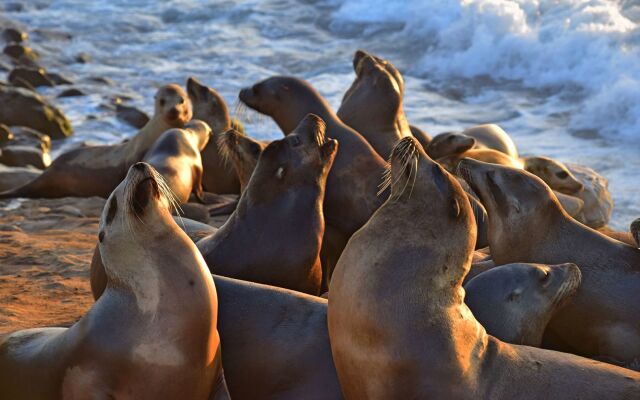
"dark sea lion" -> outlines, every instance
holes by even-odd
[[[230,129],[218,137],[218,148],[222,156],[227,162],[231,164],[238,178],[240,185],[240,194],[244,191],[257,164],[259,156],[268,144],[267,142],[256,140],[234,129]]]
[[[184,126],[184,129],[175,128],[164,132],[144,156],[143,161],[148,163],[160,173],[180,204],[187,203],[191,192],[195,194],[199,201],[203,201],[203,188],[202,181],[203,169],[201,152],[209,141],[212,133],[210,127],[204,122],[197,120],[192,120]]]
[[[612,239],[570,218],[562,208],[553,192],[540,178],[521,170],[465,159],[459,165],[460,173],[480,197],[489,215],[489,241],[493,260],[498,265],[516,262],[529,262],[553,264],[568,262],[578,265],[582,273],[582,283],[574,299],[552,318],[547,331],[555,337],[552,347],[590,357],[603,356],[623,362],[631,362],[640,356],[640,250]]]
[[[479,323],[493,336],[508,343],[540,347],[544,331],[553,314],[573,296],[579,287],[581,276],[580,271],[575,264],[546,265],[538,264],[515,263],[496,267],[480,274],[463,285],[466,292],[465,302]]]
[[[222,277],[214,276],[219,302],[219,313],[218,328],[221,338],[225,375],[233,399],[268,399],[293,400],[304,399],[330,400],[342,398],[330,348],[326,319],[327,303],[324,299],[284,289]]]
[[[468,150],[472,149],[476,144],[476,139],[469,137],[458,132],[446,132],[437,135],[429,142],[428,146],[424,148],[427,154],[433,159],[438,159],[449,156],[462,154]]]
[[[633,237],[635,240],[637,246],[640,247],[640,218],[638,218],[631,223],[630,228],[630,232]]]
[[[214,283],[202,257],[193,243],[176,225],[169,212],[168,190],[160,175],[146,163],[138,163],[131,167],[125,179],[114,191],[107,201],[100,222],[99,245],[108,278],[106,291],[84,317],[70,328],[49,328],[25,330],[3,336],[0,340],[0,392],[6,399],[178,399],[229,399],[221,366],[220,340],[217,330],[217,301]]]
[[[204,85],[191,76],[187,81],[186,87],[193,106],[193,117],[207,123],[212,128],[213,136],[202,152],[203,168],[204,168],[203,183],[205,191],[220,194],[239,193],[240,188],[238,179],[229,165],[225,163],[218,146],[218,136],[230,129],[232,124],[227,105],[222,97],[215,90]]]
[[[372,146],[380,156],[387,159],[395,145],[401,138],[412,134],[403,109],[404,82],[402,76],[391,63],[383,59],[372,55],[362,50],[357,50],[353,58],[353,67],[356,74],[355,80],[343,96],[342,103],[337,112],[338,118],[361,134]]]
[[[74,149],[59,156],[42,174],[32,181],[20,187],[0,193],[0,198],[26,197],[37,198],[54,198],[71,196],[82,197],[98,196],[106,198],[125,177],[130,166],[141,160],[147,151],[162,133],[169,129],[182,126],[190,120],[192,115],[191,104],[185,92],[178,85],[173,84],[160,87],[155,97],[155,112],[153,118],[134,136],[126,142],[114,145],[88,146]]]
[[[338,139],[340,150],[328,178],[324,206],[326,228],[323,240],[322,259],[326,280],[330,279],[331,271],[349,237],[365,223],[386,197],[386,193],[378,194],[378,183],[386,163],[360,134],[343,123],[335,114],[324,99],[310,84],[298,78],[277,76],[269,78],[241,91],[239,97],[244,104],[261,113],[271,116],[281,129],[285,135],[289,134],[308,113],[313,113],[321,117],[326,123],[326,137]]]
[[[320,294],[322,271],[319,255],[324,229],[322,210],[325,183],[338,149],[338,142],[334,139],[325,139],[325,123],[317,116],[310,114],[302,120],[297,128],[283,139],[271,142],[263,151],[246,189],[243,193],[236,209],[223,226],[213,235],[199,241],[198,246],[211,270],[216,274],[295,290],[316,295]]]
[[[328,327],[333,356],[343,393],[349,399],[600,399],[630,399],[640,397],[640,373],[572,355],[525,346],[507,344],[487,334],[464,303],[464,291],[461,284],[472,259],[475,230],[473,216],[467,197],[454,177],[427,156],[412,136],[401,140],[394,150],[387,184],[391,186],[390,198],[349,241],[334,272],[328,299]]]

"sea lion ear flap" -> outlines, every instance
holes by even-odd
[[[321,147],[320,152],[321,150],[321,156],[323,160],[326,160],[333,157],[337,152],[339,144],[337,140],[335,139],[328,139]]]
[[[451,205],[450,214],[453,218],[457,218],[460,216],[462,209],[462,205],[460,204],[460,200],[454,197],[451,202],[450,207]]]

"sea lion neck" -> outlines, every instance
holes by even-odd
[[[150,146],[167,130],[175,128],[166,122],[162,115],[154,115],[154,117],[135,135],[127,142],[124,145],[127,150],[129,164],[139,161],[144,155]]]
[[[291,133],[306,116],[308,114],[315,114],[325,121],[327,128],[327,132],[331,131],[331,128],[339,125],[346,126],[338,118],[335,113],[321,95],[311,88],[306,88],[300,95],[301,99],[292,100],[297,104],[285,105],[277,114],[272,116],[277,124],[285,135]]]

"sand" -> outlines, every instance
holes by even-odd
[[[0,201],[0,334],[20,329],[51,326],[70,326],[84,315],[94,302],[91,294],[89,280],[89,268],[94,248],[97,242],[98,225],[105,199],[95,198],[74,198]],[[210,220],[211,225],[220,226],[226,219],[226,215]]]

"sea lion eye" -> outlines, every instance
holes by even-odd
[[[183,104],[185,100],[183,100],[185,99],[181,97],[178,103],[179,104]]]
[[[550,274],[547,270],[543,269],[542,268],[540,277],[539,279],[541,283],[545,283],[549,280],[550,276]]]
[[[296,147],[300,145],[301,143],[300,139],[297,135],[293,135],[291,140],[294,147]]]
[[[520,294],[520,290],[516,290],[512,292],[511,292],[508,297],[507,300],[511,302],[516,301],[519,299]]]
[[[159,100],[159,104],[162,108],[165,104],[165,102],[164,98],[162,98]]]
[[[568,177],[568,173],[565,171],[561,171],[556,173],[556,176],[561,179],[566,179]]]

